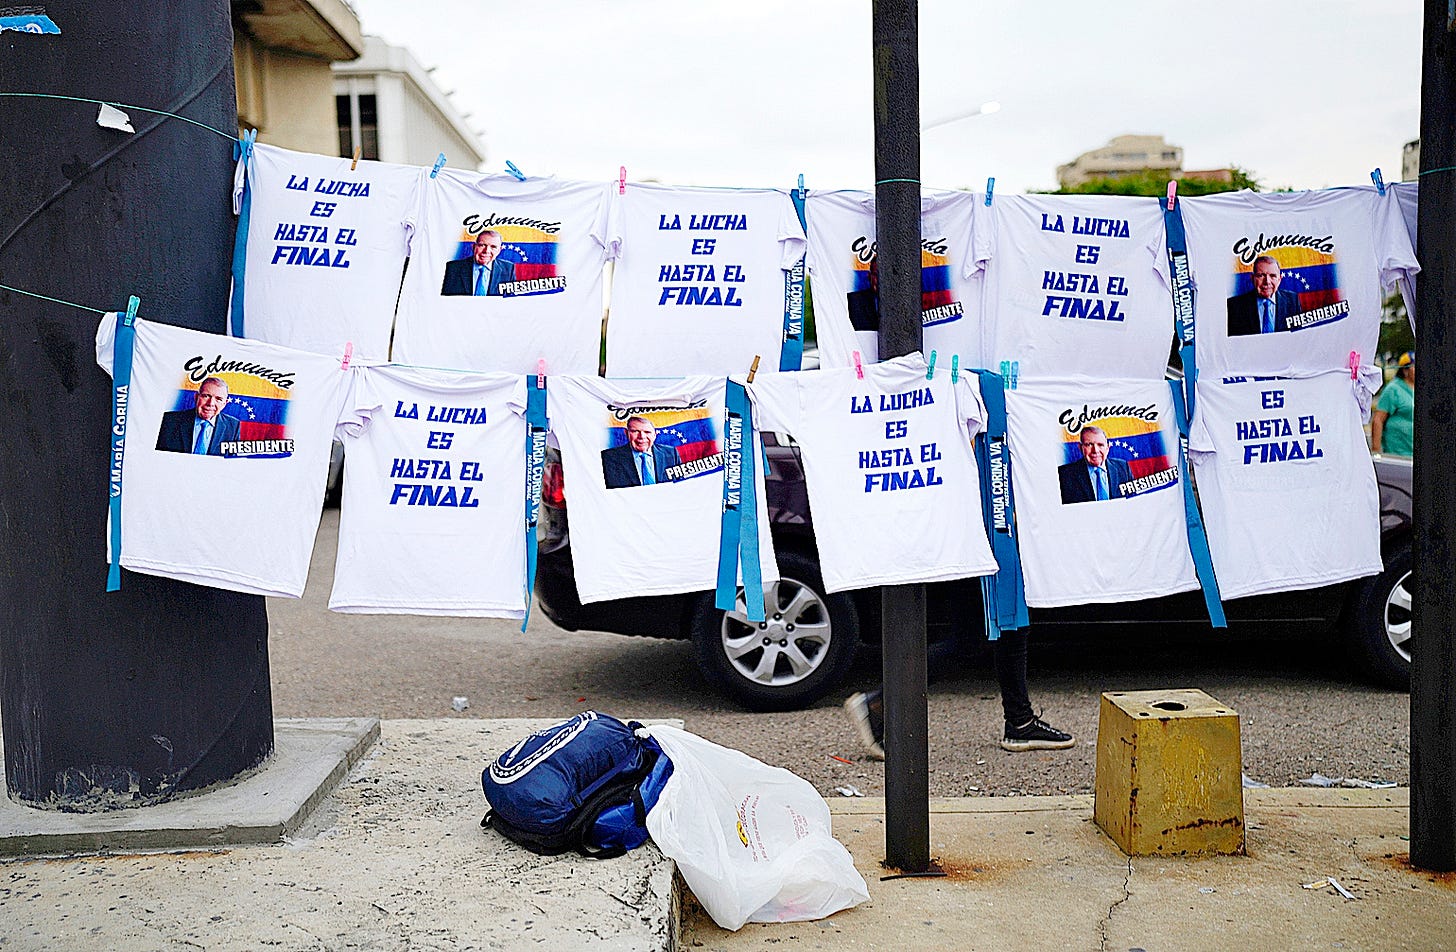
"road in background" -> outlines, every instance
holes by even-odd
[[[690,643],[558,630],[538,610],[523,635],[515,621],[391,615],[346,615],[327,611],[340,512],[325,510],[306,594],[302,600],[269,599],[274,710],[277,717],[376,716],[383,718],[562,717],[591,708],[626,719],[681,717],[689,730],[804,776],[830,797],[838,786],[851,786],[870,796],[883,795],[883,764],[865,757],[838,704],[845,694],[878,681],[879,658],[866,651],[845,689],[808,710],[775,714],[748,714],[704,685]],[[1013,754],[1000,750],[1000,700],[986,653],[932,683],[929,702],[931,796],[1086,793],[1093,788],[1098,698],[1102,691],[1198,687],[1240,713],[1245,773],[1252,779],[1289,787],[1312,774],[1409,783],[1409,695],[1359,683],[1343,667],[1341,645],[1277,639],[1275,631],[1233,641],[1209,631],[1193,638],[1111,628],[1067,641],[1033,632],[1030,693],[1047,720],[1079,738],[1072,750]],[[453,711],[454,697],[467,697],[469,709]]]

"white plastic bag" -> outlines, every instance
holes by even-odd
[[[654,738],[672,762],[674,770],[655,806],[646,814],[646,827],[662,852],[675,861],[686,883],[719,927],[736,931],[746,922],[804,921],[822,918],[869,899],[868,890],[848,851],[832,836],[829,806],[811,784],[785,769],[769,765],[671,726],[659,725],[640,730]]]

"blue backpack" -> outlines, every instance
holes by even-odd
[[[605,858],[618,856],[645,843],[649,836],[644,822],[672,771],[672,764],[653,739],[636,737],[637,722],[625,723],[608,715],[588,711],[530,735],[500,755],[482,772],[482,785],[490,808],[481,823],[535,853],[553,856],[573,849],[588,857]]]

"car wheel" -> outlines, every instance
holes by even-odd
[[[814,702],[841,683],[853,661],[858,644],[858,616],[852,599],[846,594],[825,595],[817,566],[809,559],[792,552],[778,553],[781,580],[764,588],[766,622],[748,621],[744,592],[740,587],[733,611],[717,610],[711,593],[704,596],[693,616],[691,633],[700,666],[711,683],[745,707],[757,711],[780,711],[800,709]]]
[[[1386,558],[1384,572],[1364,581],[1355,596],[1347,629],[1352,642],[1354,657],[1362,672],[1376,683],[1409,690],[1412,640],[1411,548],[1408,542],[1392,551]]]

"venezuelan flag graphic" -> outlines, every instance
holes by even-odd
[[[963,316],[963,305],[954,299],[952,266],[949,255],[921,248],[921,298],[923,327],[956,321]],[[853,269],[849,286],[851,292],[872,290],[875,282],[871,275],[873,263],[863,261],[856,255],[853,261]]]
[[[1127,462],[1134,480],[1175,469],[1159,422],[1134,417],[1110,416],[1090,421],[1086,426],[1100,427],[1106,435],[1109,445],[1108,456]],[[1063,428],[1064,450],[1064,463],[1081,460],[1080,434],[1068,434]],[[1128,496],[1142,494],[1178,484],[1176,477],[1147,488],[1123,492]]]
[[[515,280],[511,284],[523,285],[520,289],[511,289],[510,284],[502,287],[502,296],[519,297],[561,292],[565,290],[566,278],[558,272],[558,235],[535,227],[521,225],[499,224],[490,228],[502,237],[501,259],[514,263]],[[475,235],[462,231],[454,258],[468,258],[473,254]]]
[[[254,443],[279,442],[288,440],[286,426],[289,408],[290,391],[252,374],[236,372],[222,372],[214,375],[228,384],[229,400],[221,413],[239,420],[239,443]],[[190,410],[196,407],[196,392],[200,383],[184,377],[172,410]],[[292,448],[282,451],[266,451],[275,447],[254,447],[262,452],[224,452],[225,456],[245,456],[251,458],[287,458],[293,454]]]
[[[710,406],[675,410],[652,410],[630,415],[646,418],[656,429],[654,446],[676,449],[679,464],[691,464],[674,481],[723,471],[723,462],[718,432],[718,422]],[[614,416],[610,420],[607,448],[627,445],[626,420]]]
[[[1298,294],[1301,312],[1305,312],[1344,300],[1339,288],[1337,257],[1334,253],[1325,253],[1309,247],[1285,245],[1262,252],[1272,257],[1279,263],[1281,274],[1280,291],[1290,291]],[[1235,258],[1233,294],[1240,294],[1253,291],[1252,265]]]

